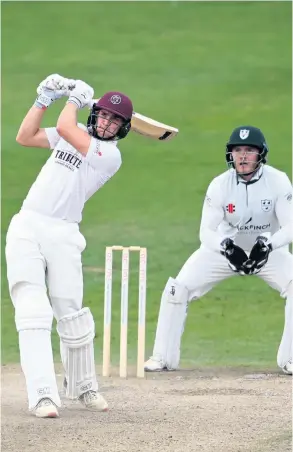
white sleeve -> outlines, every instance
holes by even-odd
[[[49,128],[45,128],[45,132],[47,136],[48,142],[49,140],[50,149],[53,150],[57,144],[61,137],[60,136],[57,131],[56,127],[51,127]]]
[[[92,137],[89,148],[85,158],[89,165],[95,169],[100,171],[101,173],[105,173],[111,175],[115,173],[120,167],[122,162],[121,155],[119,150],[114,142],[104,142]]]
[[[224,217],[224,209],[222,203],[221,194],[222,192],[218,182],[219,181],[213,180],[210,184],[208,188],[204,202],[202,211],[202,215],[200,227],[200,240],[202,244],[211,249],[215,251],[220,251],[220,243],[227,237],[222,237],[218,231],[218,227]]]
[[[287,175],[284,175],[283,181],[278,181],[278,194],[275,206],[275,212],[280,225],[280,229],[274,234],[272,236],[270,240],[273,250],[289,244],[293,242],[293,226],[292,203],[292,185]]]

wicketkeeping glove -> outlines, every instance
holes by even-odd
[[[223,256],[225,256],[228,261],[228,264],[232,271],[242,274],[242,275],[245,274],[245,270],[243,266],[243,265],[247,260],[248,257],[244,250],[240,247],[236,245],[235,245],[233,240],[229,238],[225,238],[221,243],[221,249],[220,251]]]
[[[244,267],[246,274],[255,274],[259,272],[264,266],[267,263],[269,255],[272,250],[272,245],[268,243],[268,238],[263,236],[258,236],[254,245],[250,253],[248,260],[244,263]]]
[[[40,83],[37,89],[38,96],[34,104],[40,108],[47,108],[52,103],[56,100],[64,96],[67,96],[69,92],[75,85],[75,80],[69,79],[62,76],[58,74],[52,74]]]
[[[71,92],[69,98],[67,102],[69,103],[73,103],[80,109],[91,105],[94,94],[94,91],[92,87],[86,83],[80,80],[76,80],[75,83],[75,87]]]

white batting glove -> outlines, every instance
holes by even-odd
[[[90,106],[94,95],[94,91],[92,87],[86,83],[80,80],[76,80],[75,83],[75,87],[70,93],[69,99],[68,99],[67,103],[73,103],[80,109],[85,107],[86,106]]]
[[[58,74],[52,74],[40,83],[37,89],[38,96],[34,104],[40,108],[46,108],[50,105],[55,101],[60,98],[68,95],[69,90],[75,86],[75,81],[71,79],[65,78]]]

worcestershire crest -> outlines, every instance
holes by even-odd
[[[239,133],[240,138],[244,140],[244,139],[248,138],[250,131],[247,129],[241,129]]]
[[[261,201],[261,206],[263,211],[267,212],[271,211],[272,207],[272,200],[266,199],[262,200]]]

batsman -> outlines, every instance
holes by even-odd
[[[83,280],[81,256],[86,246],[85,240],[79,229],[83,209],[87,200],[115,175],[121,165],[121,155],[116,142],[125,138],[130,130],[133,107],[130,98],[119,92],[107,92],[97,102],[93,102],[94,89],[83,81],[70,80],[53,73],[37,87],[37,98],[25,117],[18,132],[16,141],[23,146],[50,149],[51,153],[28,193],[19,212],[12,218],[7,232],[6,245],[7,274],[10,294],[15,310],[15,325],[18,333],[21,365],[26,382],[29,410],[38,417],[59,417],[58,408],[61,404],[57,386],[52,353],[51,337],[52,321],[55,316],[60,342],[60,350],[66,378],[66,396],[71,399],[78,399],[84,407],[97,411],[107,411],[108,404],[98,390],[95,367],[94,348],[95,324],[90,308],[83,306]],[[41,123],[48,108],[53,102],[63,97],[68,98],[55,127],[42,128]],[[87,126],[77,122],[78,110],[91,105]]]
[[[208,188],[204,202],[200,230],[200,248],[191,255],[175,278],[170,277],[162,295],[154,347],[152,356],[145,364],[145,371],[173,370],[178,368],[180,357],[180,345],[189,303],[200,298],[212,289],[219,282],[234,275],[244,277],[243,290],[251,277],[255,275],[265,281],[269,286],[278,291],[285,300],[285,319],[283,332],[277,355],[278,366],[287,374],[292,374],[293,368],[292,356],[293,340],[293,256],[288,250],[293,238],[292,205],[292,185],[287,175],[275,168],[266,164],[269,149],[264,136],[260,129],[250,126],[241,126],[234,130],[226,146],[226,159],[228,170],[212,180]]]

